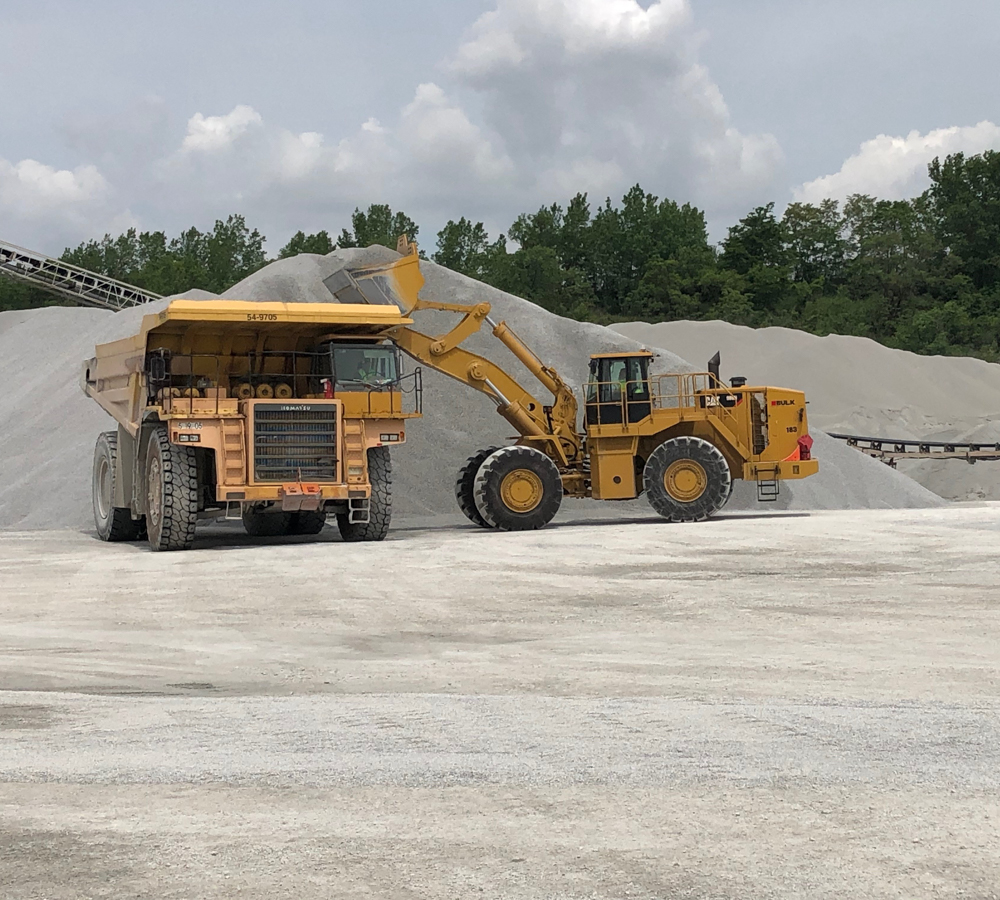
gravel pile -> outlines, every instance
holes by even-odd
[[[90,471],[96,434],[113,427],[113,421],[79,390],[81,363],[93,354],[94,345],[136,332],[143,315],[159,310],[166,300],[146,307],[117,313],[91,309],[55,308],[0,313],[0,419],[0,529],[91,528]],[[511,430],[485,397],[437,373],[424,371],[424,418],[410,425],[407,445],[394,451],[395,509],[400,516],[454,514],[453,480],[458,467],[472,451],[511,438]],[[491,302],[495,317],[506,321],[576,389],[585,381],[589,354],[667,345],[683,355],[659,349],[656,371],[703,370],[708,354],[684,340],[628,333],[560,318],[531,303],[425,261],[426,294],[447,302]],[[935,505],[938,499],[906,477],[818,435],[816,448],[823,474],[795,485],[783,485],[780,501],[766,509],[903,508]],[[343,265],[364,266],[396,257],[391,250],[377,247],[279,260],[222,294],[229,299],[325,302],[333,300],[321,281]],[[795,363],[795,332],[787,332],[792,361],[781,369],[781,378],[771,376],[772,360],[749,355],[741,375],[805,388],[812,398],[811,420],[818,408],[807,366]],[[534,389],[533,379],[494,338],[480,333],[465,345],[497,361]],[[566,502],[566,513],[636,514],[649,512],[644,500],[631,503]],[[416,327],[433,333],[447,329],[455,317],[420,312]],[[752,486],[737,484],[731,507],[757,509]],[[205,300],[213,295],[195,290],[182,296]],[[871,343],[872,354],[885,349]],[[770,353],[782,352],[775,341]]]

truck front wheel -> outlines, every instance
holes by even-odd
[[[708,441],[696,437],[684,436],[665,441],[650,454],[643,471],[644,488],[651,506],[660,515],[672,522],[692,522],[706,519],[718,512],[728,501],[731,491],[732,480],[728,463],[720,450]]]
[[[192,546],[198,515],[198,468],[194,449],[169,443],[166,427],[158,426],[151,432],[147,448],[145,471],[147,536],[151,548],[156,551],[187,550]]]
[[[133,520],[129,507],[114,507],[114,501],[117,475],[118,435],[116,430],[100,434],[95,445],[92,490],[94,518],[99,538],[109,542],[120,542],[141,540],[145,535],[145,519]]]
[[[367,522],[351,522],[349,513],[341,513],[337,515],[338,526],[343,540],[347,542],[372,541],[382,541],[387,533],[390,525],[392,500],[391,495],[391,460],[388,448],[381,447],[367,449],[367,458],[369,478],[371,489]]]

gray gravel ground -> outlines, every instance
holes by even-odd
[[[283,539],[254,543],[229,527],[208,528],[188,554],[152,554],[139,545],[106,545],[72,532],[0,533],[0,898],[262,898],[449,897],[584,898],[1000,897],[1000,601],[996,590],[1000,505],[944,509],[729,516],[695,527],[563,515],[562,524],[531,535],[501,535],[436,521],[402,523],[382,545],[342,545],[328,529],[320,540]]]

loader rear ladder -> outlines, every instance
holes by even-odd
[[[162,299],[160,295],[62,261],[0,241],[0,275],[7,276],[63,298],[67,298],[78,304],[108,309],[115,311]]]
[[[758,502],[773,502],[778,499],[780,491],[780,486],[778,478],[778,469],[763,469],[757,468],[756,473],[757,496]]]

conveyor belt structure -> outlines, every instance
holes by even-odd
[[[81,305],[103,308],[117,311],[161,299],[160,295],[42,254],[0,241],[0,275],[13,278],[63,298],[67,298]]]
[[[880,460],[894,468],[898,459],[958,459],[973,464],[979,461],[1000,461],[1000,443],[964,442],[952,442],[900,439],[878,438],[836,433],[829,433],[830,437],[844,441],[861,452]]]

